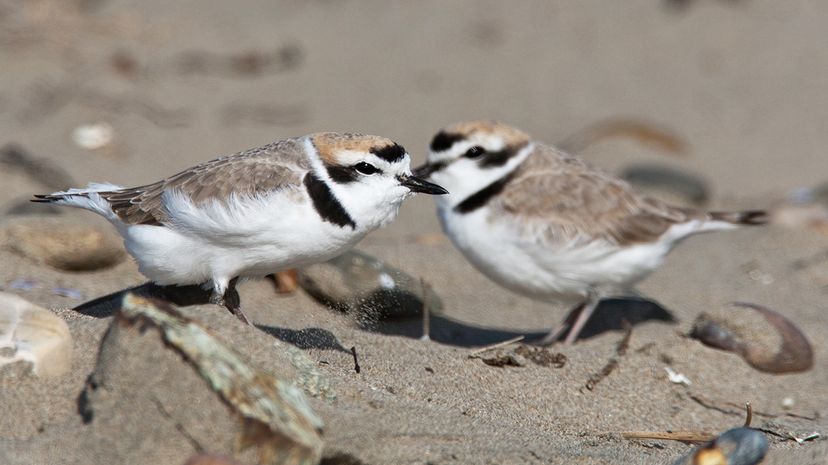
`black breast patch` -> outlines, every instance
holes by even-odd
[[[357,227],[354,221],[350,216],[325,182],[320,179],[314,174],[310,172],[305,175],[303,182],[313,203],[314,208],[323,220],[337,225],[342,227],[349,226],[353,229]]]

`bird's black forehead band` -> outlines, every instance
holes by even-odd
[[[431,151],[436,152],[442,151],[446,150],[450,148],[458,141],[459,141],[465,138],[461,134],[449,133],[443,131],[439,131],[434,137],[430,145]]]
[[[394,163],[399,161],[403,159],[406,155],[406,151],[401,145],[394,143],[396,144],[389,145],[379,148],[375,147],[370,149],[370,152],[380,158],[390,163]]]

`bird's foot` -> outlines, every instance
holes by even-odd
[[[251,321],[245,314],[241,309],[239,305],[234,307],[229,305],[225,305],[226,308],[241,321],[248,325],[252,325]]]

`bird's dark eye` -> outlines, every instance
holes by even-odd
[[[377,173],[379,169],[372,165],[368,163],[364,162],[360,162],[353,167],[360,173],[365,175],[369,175]]]
[[[485,153],[485,149],[482,147],[478,146],[474,146],[470,148],[469,148],[464,155],[464,157],[473,159],[479,157]]]

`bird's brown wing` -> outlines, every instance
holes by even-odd
[[[492,206],[495,213],[510,215],[512,220],[519,225],[541,231],[548,240],[556,242],[563,241],[602,239],[618,244],[644,243],[656,240],[671,226],[704,215],[698,211],[671,206],[659,200],[639,195],[624,181],[594,168],[577,158],[569,156],[551,147],[539,146],[533,154],[523,163]]]
[[[153,184],[107,192],[100,192],[99,195],[109,202],[113,210],[125,224],[162,225],[167,218],[163,194],[167,191],[176,191],[188,198],[196,204],[211,200],[224,201],[234,195],[249,196],[300,185],[303,172],[309,169],[300,140],[290,139],[208,161]]]

